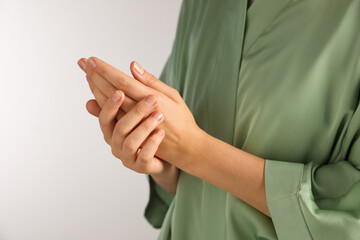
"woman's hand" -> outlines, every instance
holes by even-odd
[[[133,79],[115,69],[100,60],[96,59],[95,67],[90,72],[96,72],[92,79],[96,79],[96,81],[106,81],[117,86],[133,99],[137,100],[143,95],[150,92],[160,96],[159,103],[164,100],[164,104],[160,104],[159,108],[166,118],[164,122],[159,125],[163,125],[167,127],[166,136],[172,135],[168,148],[165,147],[164,154],[168,154],[169,158],[162,158],[194,176],[204,180],[232,194],[270,217],[271,217],[266,202],[265,183],[264,179],[265,159],[256,156],[241,150],[208,134],[192,124],[191,117],[187,117],[188,113],[188,108],[183,107],[184,103],[179,100],[176,92],[156,78],[146,72],[138,73],[144,84],[139,88],[133,83]],[[168,113],[169,117],[174,116],[175,122],[169,121],[169,125],[165,125],[166,120],[169,120]],[[182,136],[181,132],[188,123],[189,127]],[[165,137],[158,149],[158,153],[167,138]],[[176,120],[179,115],[181,120],[178,126]],[[179,145],[172,146],[174,138]],[[190,151],[186,151],[186,146],[190,146]],[[170,104],[173,102],[169,98],[178,104]],[[184,167],[183,161],[188,165]],[[174,109],[169,109],[170,105]],[[185,115],[181,119],[181,114]],[[97,88],[102,91],[101,87]]]
[[[154,109],[163,113],[165,117],[164,121],[160,125],[162,129],[167,133],[159,147],[156,155],[161,158],[177,166],[181,160],[181,154],[186,150],[192,146],[193,136],[203,131],[197,125],[192,114],[176,89],[172,88],[159,80],[152,75],[146,73],[151,83],[151,88],[125,74],[101,60],[92,56],[88,60],[85,72],[93,85],[95,92],[101,92],[105,98],[111,94],[117,89],[121,90],[125,93],[126,97],[121,107],[124,112],[128,112],[136,101],[140,101],[148,95],[153,94],[158,100],[158,104]]]
[[[179,169],[173,165],[161,160],[161,164],[163,164],[163,171],[159,172],[153,172],[151,171],[146,174],[150,174],[154,181],[166,191],[171,194],[174,195],[176,194],[177,186],[179,175]],[[95,117],[99,117],[102,110],[100,106],[96,100],[92,99],[87,102],[86,107],[89,113],[95,116]],[[119,120],[126,114],[123,110],[119,109],[115,119]],[[146,140],[141,144],[141,148],[142,148],[144,144],[148,141]],[[94,94],[97,97],[99,97],[97,92]],[[104,116],[104,111],[101,116]],[[104,106],[105,102],[101,105]],[[149,137],[148,135],[147,140]]]
[[[139,102],[126,114],[117,122],[115,118],[120,106],[123,103],[125,95],[120,91],[116,91],[105,103],[99,115],[99,123],[104,136],[105,141],[111,146],[111,150],[113,155],[121,160],[124,166],[137,172],[144,173],[156,176],[163,174],[170,166],[170,164],[154,156],[164,136],[165,132],[161,129],[154,130],[164,119],[160,112],[154,111],[157,104],[156,98],[151,95]],[[140,150],[140,145],[146,140],[143,146]]]

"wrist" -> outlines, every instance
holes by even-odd
[[[193,175],[202,165],[201,160],[205,157],[204,153],[207,151],[206,149],[209,144],[209,140],[210,142],[212,137],[200,128],[198,130],[193,132],[186,143],[179,149],[178,156],[178,161],[174,165],[185,172],[190,173],[188,174]]]
[[[173,165],[168,163],[166,168],[162,173],[158,174],[151,174],[151,177],[158,182],[169,182],[169,179],[174,178],[174,176],[176,176],[179,170],[176,166]]]
[[[174,195],[176,194],[177,185],[179,176],[179,169],[173,165],[169,164],[169,166],[163,173],[155,175],[150,175],[153,179],[162,189],[171,194]]]

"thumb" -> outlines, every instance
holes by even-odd
[[[92,115],[96,117],[99,117],[99,115],[102,109],[101,108],[95,99],[89,99],[91,100],[87,101],[86,106],[87,111]],[[116,120],[120,120],[126,113],[120,108],[118,111],[116,116]]]
[[[87,101],[86,106],[87,111],[92,115],[96,117],[98,117],[101,111],[101,108],[95,99],[89,99],[91,100]]]
[[[136,61],[132,61],[130,65],[130,70],[135,79],[139,81],[145,85],[158,91],[166,95],[176,101],[180,99],[182,99],[180,95],[177,90],[171,87],[157,78],[152,74],[148,72],[139,65]]]

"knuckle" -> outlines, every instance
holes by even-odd
[[[150,161],[149,156],[143,153],[145,152],[141,151],[140,152],[136,159],[136,163],[139,170],[140,169],[143,171],[147,171],[148,167],[149,167]]]
[[[123,143],[123,147],[125,151],[134,152],[135,152],[137,148],[133,141],[131,139],[127,138],[128,139],[125,139]]]
[[[122,163],[124,167],[129,168],[130,168],[129,163],[128,165],[127,161],[121,160]]]
[[[117,158],[119,158],[118,152],[116,148],[115,147],[111,147],[111,151],[112,155],[116,157]]]
[[[139,105],[136,105],[134,110],[136,115],[138,116],[142,116],[143,115],[143,111],[141,105],[137,104]]]
[[[109,86],[108,86],[104,87],[104,89],[105,95],[109,97],[108,101],[109,100],[110,102],[110,98],[114,93],[115,92],[113,88]]]
[[[117,135],[121,137],[123,137],[125,134],[124,129],[122,127],[118,127],[116,131]]]
[[[152,74],[151,73],[148,79],[147,78],[147,83],[150,85],[154,84],[157,80],[158,82],[158,79]]]
[[[120,121],[123,119],[121,119],[117,122],[116,127],[116,134],[120,136],[121,137],[122,137],[126,134],[125,132],[125,128],[123,126],[123,121]]]
[[[151,116],[151,120],[145,121],[143,125],[143,128],[146,132],[150,132],[153,128],[154,121]]]
[[[128,85],[128,82],[123,78],[119,76],[120,77],[115,78],[117,79],[115,80],[119,88],[120,87],[122,89],[126,89]]]
[[[154,134],[156,135],[148,140],[149,142],[149,144],[153,145],[157,145],[159,141],[159,137],[158,136],[160,135],[156,134]]]
[[[142,168],[143,166],[143,165],[148,163],[149,161],[150,160],[145,157],[143,157],[145,156],[141,154],[137,157],[137,161]]]
[[[171,89],[173,95],[178,98],[181,98],[181,96],[178,90],[174,88],[172,88],[172,91]]]
[[[143,99],[143,105],[145,105],[149,110],[149,108],[151,109],[157,106],[158,100],[158,96],[157,96],[154,94],[149,94],[148,96]]]
[[[174,88],[170,87],[168,91],[169,93],[169,95],[175,102],[180,103],[178,102],[182,100],[182,97],[178,90]]]
[[[137,172],[141,173],[145,173],[149,172],[150,169],[149,168],[148,159],[139,159],[138,157],[137,162],[138,160]]]

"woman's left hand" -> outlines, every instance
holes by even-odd
[[[138,102],[147,96],[151,94],[157,98],[158,104],[154,110],[160,112],[164,115],[164,121],[159,124],[159,128],[163,129],[166,134],[159,147],[157,152],[157,156],[177,166],[180,164],[182,153],[187,152],[193,144],[191,142],[196,140],[198,135],[203,132],[198,126],[190,110],[176,89],[172,88],[155,77],[151,74],[143,70],[138,72],[141,76],[142,81],[150,83],[146,85],[120,71],[109,64],[95,57],[92,57],[87,60],[86,69],[87,77],[95,84],[98,89],[104,96],[109,97],[118,89],[124,92],[128,100],[123,103],[124,106],[123,111],[127,112]],[[132,67],[137,63],[132,62]]]

